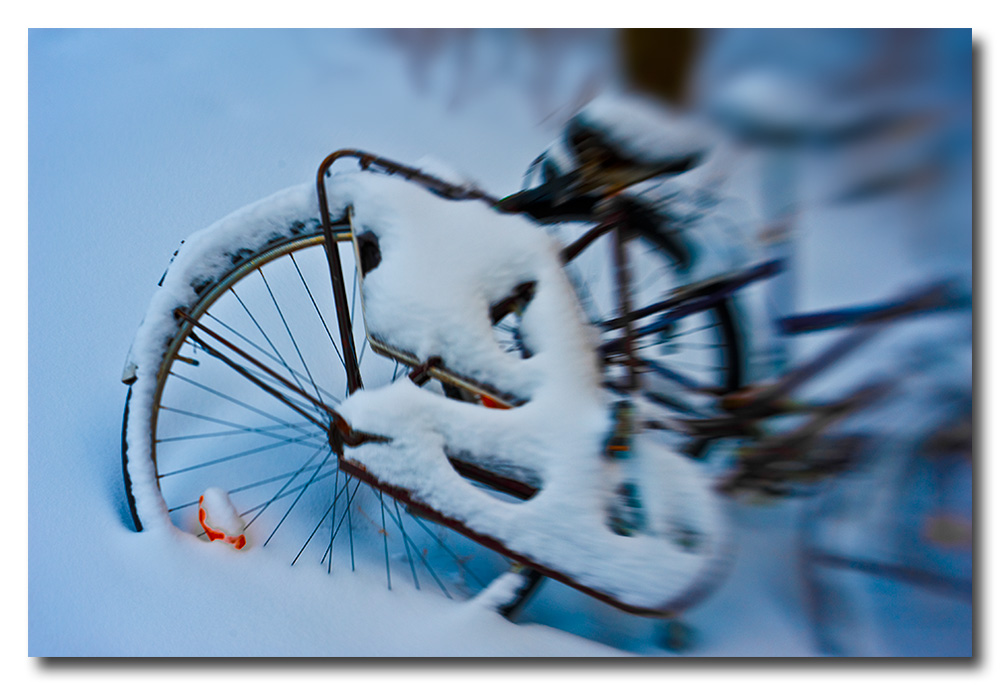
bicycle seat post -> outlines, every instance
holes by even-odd
[[[625,384],[627,391],[631,392],[638,389],[638,364],[635,356],[634,341],[634,323],[629,316],[632,311],[631,276],[628,259],[625,217],[622,212],[616,212],[612,219],[614,225],[614,257],[617,297],[620,313],[625,320],[622,330],[622,351],[626,375]]]

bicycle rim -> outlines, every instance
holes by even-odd
[[[664,405],[668,409],[686,415],[710,404],[719,393],[738,389],[745,381],[745,347],[736,301],[730,297],[717,302],[706,310],[687,315],[655,332],[636,335],[636,354],[648,364],[643,373],[644,387],[659,400],[675,399],[674,406]],[[598,331],[602,322],[620,314],[615,291],[615,276],[610,242],[613,236],[604,236],[565,266],[587,317]],[[628,246],[633,310],[664,300],[671,290],[683,284],[683,277],[669,260],[655,248],[633,239]],[[519,341],[516,315],[511,314],[496,325],[497,340],[511,353],[531,354]],[[567,244],[582,229],[566,224],[556,228]],[[657,314],[634,323],[636,331],[655,326],[660,321]],[[617,333],[604,338],[612,339]]]
[[[412,515],[394,499],[340,472],[325,430],[326,417],[307,397],[318,398],[333,409],[347,395],[347,382],[321,232],[316,231],[244,256],[231,270],[204,292],[188,313],[192,322],[183,322],[158,371],[150,425],[152,454],[159,490],[174,526],[205,538],[198,516],[199,498],[209,487],[224,490],[245,522],[249,546],[263,547],[292,564],[319,563],[331,574],[338,568],[362,569],[383,574],[388,586],[404,581],[451,596],[472,594],[507,566],[502,558],[464,538]],[[407,367],[374,354],[365,341],[352,245],[346,233],[338,244],[347,281],[355,343],[366,388],[388,383],[408,372]],[[204,329],[243,349],[244,355],[234,353]],[[262,366],[285,378],[294,388],[283,387]]]

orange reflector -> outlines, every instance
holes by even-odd
[[[491,398],[485,395],[481,395],[480,400],[483,406],[488,408],[499,409],[510,409],[507,405],[499,403]]]
[[[220,540],[227,544],[231,544],[235,549],[240,550],[246,545],[246,539],[244,533],[237,536],[231,536],[222,531],[212,528],[207,522],[207,513],[204,508],[204,496],[200,496],[198,513],[199,521],[209,540],[212,541]]]

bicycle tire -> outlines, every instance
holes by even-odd
[[[313,556],[330,571],[336,566],[383,568],[390,589],[394,578],[407,577],[417,586],[436,587],[447,596],[469,594],[486,585],[485,579],[506,569],[505,560],[471,541],[411,515],[392,498],[342,474],[325,432],[303,415],[316,412],[303,397],[310,394],[334,405],[347,391],[321,227],[315,212],[315,194],[304,187],[290,190],[236,213],[192,239],[174,260],[162,284],[173,292],[157,294],[137,337],[136,372],[126,403],[123,430],[123,475],[131,512],[138,530],[168,524],[203,537],[197,515],[199,495],[211,486],[224,489],[246,522],[250,546],[267,546],[295,565]],[[213,354],[218,347],[198,323],[219,333],[302,388],[302,396],[287,390],[255,368],[249,377]],[[368,350],[359,316],[355,326],[355,342],[367,386],[390,382],[408,369]],[[354,270],[354,254],[347,226],[339,225],[336,233],[346,276]],[[244,358],[231,355],[247,371],[254,366]],[[267,391],[268,387],[285,395],[284,402]],[[356,290],[350,315],[358,308]],[[171,316],[179,307],[187,317]]]
[[[679,318],[667,334],[655,333],[637,336],[640,356],[648,365],[643,395],[669,414],[687,418],[698,416],[698,411],[708,411],[718,396],[741,388],[747,380],[747,340],[736,295],[729,295],[704,310]],[[599,239],[569,262],[566,267],[586,315],[595,330],[600,331],[603,322],[620,314],[614,295],[610,235]],[[685,284],[685,274],[679,264],[655,245],[632,239],[628,245],[633,284],[640,284],[633,310],[663,299],[671,289]],[[516,313],[499,320],[495,328],[498,341],[509,352],[530,356],[519,340]],[[567,223],[549,227],[565,245],[579,236],[581,226]],[[693,441],[687,449],[692,456],[701,456],[707,445],[706,441]],[[658,319],[655,315],[635,325],[639,329]],[[662,392],[656,391],[657,386],[665,388]]]

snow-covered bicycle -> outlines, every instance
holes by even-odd
[[[745,393],[745,346],[736,299],[741,289],[780,270],[777,261],[748,265],[733,258],[708,279],[690,278],[682,229],[655,234],[625,190],[643,181],[683,172],[696,163],[698,150],[684,149],[639,160],[609,157],[598,144],[577,171],[500,200],[470,184],[356,150],[341,150],[324,159],[315,183],[294,187],[247,207],[187,239],[173,258],[133,343],[123,378],[130,387],[123,432],[123,465],[128,498],[137,529],[171,526],[212,539],[275,549],[294,564],[307,558],[333,571],[335,553],[351,566],[384,567],[387,583],[403,576],[451,595],[472,593],[515,565],[495,587],[497,606],[512,612],[540,577],[553,578],[625,611],[650,616],[673,615],[707,594],[728,566],[730,542],[717,481],[699,462],[715,439],[752,435],[756,421],[790,409],[783,401],[797,379]],[[816,414],[816,431],[879,393],[876,387],[838,404],[803,410]],[[729,476],[727,488],[768,480],[765,448]],[[885,318],[935,304],[928,293],[872,315]],[[361,170],[330,172],[337,160],[355,160]],[[559,240],[537,224],[559,220]]]

